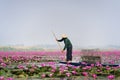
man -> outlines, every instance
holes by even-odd
[[[65,45],[62,51],[63,54],[64,50],[67,50],[66,55],[66,60],[67,62],[71,62],[72,60],[72,46],[71,42],[64,33],[62,36],[62,39],[59,40],[55,39],[59,42],[65,41],[64,42]]]

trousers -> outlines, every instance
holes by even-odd
[[[66,61],[72,61],[72,46],[68,47],[67,48],[66,57]]]

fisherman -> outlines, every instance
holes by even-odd
[[[62,51],[62,54],[66,49],[66,60],[67,62],[71,62],[72,60],[72,46],[71,42],[68,38],[66,34],[62,34],[62,38],[60,40],[56,39],[59,43],[60,42],[64,41],[65,46],[64,47]]]

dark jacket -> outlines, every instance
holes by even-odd
[[[56,41],[60,42],[64,41],[65,46],[64,46],[63,50],[68,49],[66,48],[71,48],[72,46],[71,41],[67,38],[63,38],[59,40]]]

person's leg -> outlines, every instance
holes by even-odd
[[[72,61],[72,47],[70,47],[69,50],[69,60]]]
[[[70,47],[71,48],[67,48],[67,52],[66,57],[67,57],[67,61],[72,61],[72,48]]]
[[[69,55],[67,50],[66,55],[66,61],[69,61]]]

